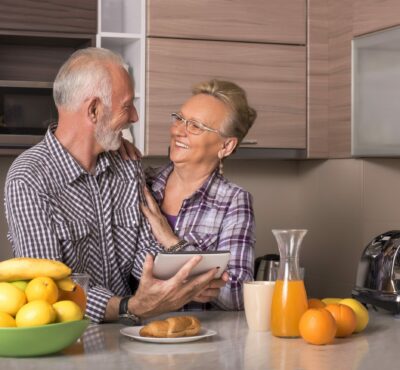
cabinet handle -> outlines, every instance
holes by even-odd
[[[256,145],[258,143],[257,140],[253,140],[252,139],[248,140],[243,140],[241,143],[241,145]]]

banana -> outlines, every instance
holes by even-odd
[[[64,291],[71,292],[75,291],[76,287],[77,284],[69,277],[68,277],[58,280],[55,281],[59,289]]]
[[[22,257],[23,258],[13,258],[0,262],[0,281],[30,280],[36,277],[46,276],[57,280],[65,278],[71,274],[71,269],[63,263],[59,261],[46,259],[42,259]]]

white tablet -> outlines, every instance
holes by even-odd
[[[215,267],[220,267],[215,277],[220,278],[227,266],[230,256],[230,251],[217,251],[215,252],[189,252],[167,253],[159,253],[154,260],[153,276],[157,278],[164,280],[168,279],[175,275],[183,265],[195,255],[202,255],[202,260],[193,269],[189,275],[192,276],[204,273]]]

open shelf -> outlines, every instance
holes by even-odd
[[[98,26],[97,41],[96,45],[113,51],[120,54],[129,67],[129,71],[132,76],[134,81],[135,95],[134,103],[139,116],[139,122],[135,123],[131,128],[124,131],[124,135],[128,140],[133,141],[142,153],[145,153],[144,143],[145,139],[145,53],[146,34],[145,21],[146,0],[98,0]]]
[[[0,80],[0,87],[24,88],[39,89],[47,88],[48,89],[52,89],[53,87],[53,82],[47,81],[25,81],[5,80]]]

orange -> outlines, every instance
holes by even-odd
[[[341,304],[328,304],[325,309],[329,311],[332,315],[336,321],[337,327],[336,337],[346,337],[352,334],[355,330],[357,321],[356,316],[353,310],[349,307],[345,305]]]
[[[309,300],[308,298],[308,308],[323,308],[327,305],[319,299],[314,298],[310,298]]]
[[[59,301],[64,300],[70,300],[76,303],[81,309],[83,313],[85,312],[86,308],[86,304],[87,300],[86,295],[84,290],[81,286],[77,284],[74,290],[70,292],[60,290],[60,294]]]
[[[335,336],[336,330],[336,325],[335,320],[329,311],[324,308],[311,308],[306,311],[302,316],[299,323],[299,328],[300,334],[305,341],[311,344],[320,345],[327,344],[332,342]]]

